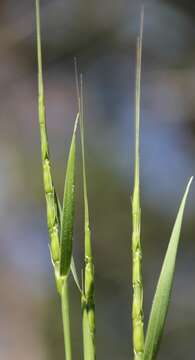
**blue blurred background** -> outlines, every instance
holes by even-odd
[[[58,192],[62,196],[66,161],[70,138],[77,109],[74,73],[74,55],[77,59],[84,78],[84,89],[87,165],[91,219],[96,273],[97,334],[97,353],[100,360],[131,359],[131,318],[130,199],[133,183],[133,129],[135,61],[135,43],[138,32],[141,2],[137,0],[95,0],[91,1],[41,0],[43,45],[48,127],[55,181]],[[41,169],[39,132],[37,116],[37,81],[34,0],[1,0],[0,7],[0,205],[0,359],[38,360],[63,359],[63,344],[59,302],[55,289],[52,268],[50,262]],[[195,174],[195,42],[195,6],[193,0],[152,0],[145,3],[144,47],[143,52],[141,147],[142,229],[144,260],[144,285],[145,317],[147,321],[156,283],[180,200],[186,183],[190,176]],[[159,359],[193,359],[195,320],[195,247],[194,243],[195,189],[193,185],[187,206],[177,262],[177,268],[171,303]],[[79,274],[83,265],[83,214],[82,207],[81,158],[79,149],[78,153],[77,192],[77,220],[74,243],[74,251]],[[81,319],[79,295],[71,280],[71,295],[75,358],[82,359]]]

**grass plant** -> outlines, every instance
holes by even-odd
[[[50,239],[50,251],[54,272],[57,290],[61,300],[64,335],[65,355],[65,360],[72,360],[71,317],[69,295],[69,278],[71,270],[81,297],[83,344],[84,360],[96,360],[95,332],[94,265],[92,250],[89,211],[85,154],[84,133],[83,79],[78,74],[77,65],[75,66],[76,74],[76,83],[78,103],[78,112],[75,122],[66,169],[63,202],[62,206],[57,194],[52,177],[52,167],[50,158],[46,122],[45,101],[42,62],[40,14],[40,0],[36,0],[37,49],[38,65],[38,106],[44,191],[46,203],[48,231]],[[132,306],[133,356],[134,360],[156,360],[167,314],[173,281],[178,246],[185,205],[192,179],[188,183],[180,205],[169,243],[156,289],[145,336],[144,329],[143,301],[142,260],[141,237],[141,213],[140,190],[140,125],[141,91],[142,45],[143,34],[144,12],[142,8],[140,31],[137,42],[135,97],[135,148],[134,171],[134,185],[132,197],[132,281],[133,293]],[[82,274],[82,286],[80,285],[72,253],[75,218],[75,189],[76,181],[75,177],[77,132],[78,122],[80,127],[83,185],[84,215],[84,248],[85,252],[84,267]]]
[[[48,229],[50,237],[50,246],[51,260],[54,268],[57,290],[61,298],[62,310],[62,316],[64,332],[64,337],[66,360],[72,360],[71,332],[70,323],[70,315],[69,296],[68,281],[71,265],[76,284],[79,286],[78,279],[72,256],[72,245],[74,221],[75,199],[75,161],[76,139],[76,132],[79,116],[77,115],[74,128],[67,165],[65,180],[64,190],[63,205],[62,210],[58,196],[54,187],[52,176],[46,123],[45,102],[43,79],[41,42],[40,9],[40,4],[39,0],[36,0],[36,13],[37,35],[38,74],[38,100],[39,120],[41,144],[42,163],[45,195],[46,203]]]

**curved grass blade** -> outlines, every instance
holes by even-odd
[[[169,302],[172,288],[175,265],[178,246],[185,205],[190,186],[193,178],[191,178],[188,184],[181,203],[174,226],[166,254],[157,286],[150,315],[147,331],[144,352],[144,360],[152,360],[156,359],[156,357],[162,334],[168,309]]]
[[[132,312],[133,342],[134,360],[139,360],[143,359],[144,345],[144,333],[143,310],[143,294],[142,271],[142,262],[141,233],[141,217],[140,194],[140,113],[141,91],[141,76],[142,54],[143,23],[144,21],[144,10],[142,7],[140,29],[140,34],[137,41],[136,62],[136,73],[135,96],[135,153],[134,176],[134,186],[132,200],[132,228],[133,226],[132,235],[132,277],[133,293]]]
[[[70,149],[67,166],[65,182],[64,191],[63,204],[61,224],[60,249],[60,276],[67,276],[69,272],[70,268],[71,261],[72,255],[72,243],[74,223],[75,201],[75,159],[76,137],[76,131],[79,117],[79,113],[76,118]]]

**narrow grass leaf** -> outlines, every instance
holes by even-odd
[[[156,357],[162,334],[168,309],[171,292],[173,281],[177,251],[178,247],[183,216],[185,206],[187,197],[192,180],[191,178],[187,186],[179,209],[170,240],[158,282],[154,298],[149,320],[146,337],[145,343],[144,354],[144,360],[152,360],[156,359]]]
[[[70,149],[67,166],[64,190],[63,204],[61,224],[60,249],[60,275],[65,276],[67,275],[70,269],[71,260],[72,256],[72,243],[74,223],[75,197],[75,159],[76,137],[76,131],[79,117],[79,113],[76,118],[72,139]]]

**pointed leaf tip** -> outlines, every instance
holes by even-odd
[[[64,189],[63,206],[61,222],[61,231],[60,242],[61,246],[60,257],[60,275],[67,276],[69,272],[71,263],[72,253],[72,248],[73,234],[75,218],[75,161],[76,141],[75,134],[77,127],[79,116],[79,114],[77,114],[74,127],[67,165],[65,182]]]
[[[73,134],[75,134],[77,130],[78,126],[78,123],[80,115],[78,111],[76,118],[74,127]]]
[[[158,282],[153,302],[148,325],[145,344],[144,351],[144,360],[155,360],[158,350],[165,323],[171,293],[173,281],[177,252],[184,210],[186,201],[191,183],[192,183],[193,177],[191,177],[187,185],[176,219],[168,247],[163,264],[160,276]]]
[[[188,189],[191,185],[192,182],[194,178],[194,176],[191,176],[190,180],[189,181],[187,187],[187,191]]]

